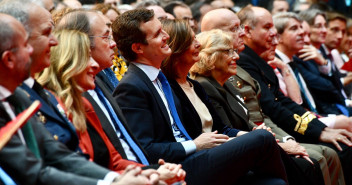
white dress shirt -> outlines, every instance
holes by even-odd
[[[164,104],[169,116],[171,124],[171,127],[173,131],[174,136],[177,142],[180,142],[183,146],[187,155],[195,152],[196,150],[196,146],[194,142],[192,140],[186,141],[186,139],[181,133],[174,121],[168,106],[167,100],[163,92],[160,88],[160,85],[157,84],[161,82],[157,79],[160,69],[155,68],[155,67],[142,64],[138,63],[133,63],[145,73],[151,81],[161,98]]]

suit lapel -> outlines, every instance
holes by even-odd
[[[119,138],[118,138],[116,133],[109,122],[104,113],[99,106],[88,92],[84,92],[83,95],[91,104],[101,124],[104,131],[108,137],[115,148],[125,160],[127,157],[120,142]]]
[[[248,117],[243,109],[239,103],[240,103],[245,107],[241,100],[240,101],[236,95],[236,94],[231,93],[228,91],[233,91],[234,89],[234,87],[232,87],[232,84],[228,84],[231,82],[226,82],[223,87],[217,82],[214,79],[210,78],[205,78],[220,92],[222,101],[226,103],[230,107],[231,111],[237,115],[242,119],[245,121],[248,121]],[[229,85],[230,89],[226,90],[224,89],[228,87]],[[234,98],[238,101],[234,101],[233,99]],[[236,90],[233,92],[237,92]],[[230,96],[232,97],[229,97]]]
[[[106,88],[108,89],[111,94],[112,94],[113,90],[114,92],[114,87],[107,76],[106,75],[103,71],[100,72],[95,76],[98,77],[102,80],[102,83],[104,83]]]
[[[224,87],[224,89],[227,89],[226,93],[227,95],[227,100],[233,112],[234,112],[240,116],[241,118],[247,122],[249,120],[248,111],[248,110],[244,103],[242,99],[238,98],[241,97],[240,95],[230,82],[225,82]],[[233,101],[233,97],[236,101],[237,102]],[[245,108],[246,110],[246,111],[244,110]],[[232,97],[229,97],[230,96]]]
[[[171,126],[170,118],[164,103],[163,102],[159,94],[155,88],[152,82],[144,72],[132,63],[131,63],[129,67],[129,72],[134,73],[145,83],[151,92],[151,93],[153,96],[153,97],[157,103],[159,108],[167,122],[170,129],[172,129]]]
[[[138,146],[142,151],[147,158],[148,159],[149,159],[147,154],[146,151],[144,151],[143,147],[140,145],[138,141],[134,136],[132,132],[128,126],[127,122],[122,112],[122,111],[115,100],[113,98],[111,94],[106,87],[101,79],[99,78],[100,77],[96,78],[96,83],[100,88],[107,99],[110,103],[116,114],[121,123],[124,127],[133,140]],[[116,136],[116,133],[115,134]]]
[[[25,84],[22,84],[21,88],[22,88],[31,96],[29,97],[32,102],[36,100],[38,100],[40,101],[42,105],[39,111],[43,113],[46,116],[50,117],[50,118],[55,120],[59,123],[61,123],[63,122],[68,124],[70,123],[67,123],[67,119],[58,111],[56,107],[53,107],[56,105],[51,106],[36,92]],[[52,97],[49,98],[52,100]],[[56,102],[56,99],[55,100]]]

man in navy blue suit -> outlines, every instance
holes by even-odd
[[[120,106],[133,133],[147,152],[152,162],[162,158],[168,161],[182,164],[187,173],[186,181],[190,184],[233,184],[237,182],[250,170],[255,174],[278,178],[270,182],[270,184],[285,184],[287,179],[277,145],[272,135],[264,130],[256,130],[231,140],[225,135],[213,133],[203,133],[194,140],[190,139],[179,119],[176,108],[180,104],[168,87],[168,82],[160,71],[161,62],[172,53],[167,43],[169,35],[161,28],[161,24],[152,11],[144,9],[127,11],[116,19],[112,26],[114,39],[123,56],[131,62],[128,72],[120,82],[112,95]]]

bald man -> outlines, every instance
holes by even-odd
[[[235,40],[236,40],[234,47],[235,48],[236,48],[241,52],[244,48],[244,44],[243,40],[244,32],[243,28],[241,26],[240,21],[236,14],[233,12],[227,9],[214,9],[216,10],[212,10],[205,14],[202,20],[201,25],[201,31],[208,31],[214,29],[221,29],[221,30],[230,32]]]

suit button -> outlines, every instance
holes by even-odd
[[[277,99],[279,98],[275,98],[275,101],[279,100]]]
[[[268,88],[271,88],[271,84],[268,84]]]
[[[55,135],[52,137],[56,140],[58,140],[59,139],[57,135]]]

